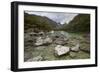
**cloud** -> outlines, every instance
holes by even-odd
[[[33,14],[43,16],[45,16],[49,18],[58,23],[65,24],[63,23],[68,23],[77,15],[79,14],[75,13],[71,13],[57,12],[46,12],[32,11],[24,11],[29,14]]]

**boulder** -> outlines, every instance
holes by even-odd
[[[27,60],[27,62],[38,61],[42,61],[43,58],[40,56],[38,56]]]
[[[85,52],[90,53],[90,45],[88,44],[81,44],[80,46],[80,50],[84,51]]]
[[[52,39],[50,37],[46,36],[45,38],[43,37],[38,37],[36,40],[36,41],[35,45],[38,46],[46,44],[48,44],[52,43]]]
[[[64,40],[57,39],[53,42],[56,44],[60,45],[64,44],[63,41]]]
[[[36,41],[35,45],[38,46],[44,44],[44,39],[43,41],[42,37],[38,37],[36,40]]]
[[[27,33],[31,36],[36,36],[38,34],[34,32],[29,32],[31,33]]]
[[[46,48],[45,46],[38,46],[34,48],[37,50],[42,50]]]
[[[54,31],[53,30],[48,33],[54,34]]]
[[[47,43],[52,43],[52,39],[51,38],[47,36],[44,40],[44,44]]]
[[[78,44],[75,45],[75,46],[71,48],[71,51],[75,51],[75,52],[79,51],[79,49],[80,45]]]
[[[64,38],[58,37],[60,38],[56,38],[54,41],[54,43],[59,45],[63,45],[67,43],[67,39],[66,41]]]
[[[79,49],[85,52],[90,53],[90,48],[81,48]]]
[[[65,46],[57,45],[55,48],[55,54],[59,55],[57,56],[63,55],[69,52],[70,50],[70,48]]]
[[[42,31],[38,33],[38,35],[43,36],[44,35],[44,31],[43,33]]]
[[[71,58],[77,57],[76,56],[76,52],[70,52],[69,54]]]

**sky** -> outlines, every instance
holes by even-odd
[[[29,14],[33,14],[43,16],[45,16],[51,19],[56,22],[61,24],[68,23],[77,15],[79,14],[75,13],[71,13],[57,12],[48,12],[34,11],[24,11]]]

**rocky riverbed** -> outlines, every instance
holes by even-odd
[[[58,31],[42,32],[42,31],[37,33],[35,32],[25,33],[24,36],[24,60],[25,62],[40,61],[45,61],[60,60],[64,60],[79,59],[86,59],[90,58],[90,38],[89,34],[75,33],[70,33],[62,31]]]

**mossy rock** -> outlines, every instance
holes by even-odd
[[[90,44],[82,43],[80,46],[80,50],[84,51],[85,52],[90,53]]]
[[[76,52],[72,52],[72,50],[69,54],[71,58],[75,58],[77,55],[77,53]]]

